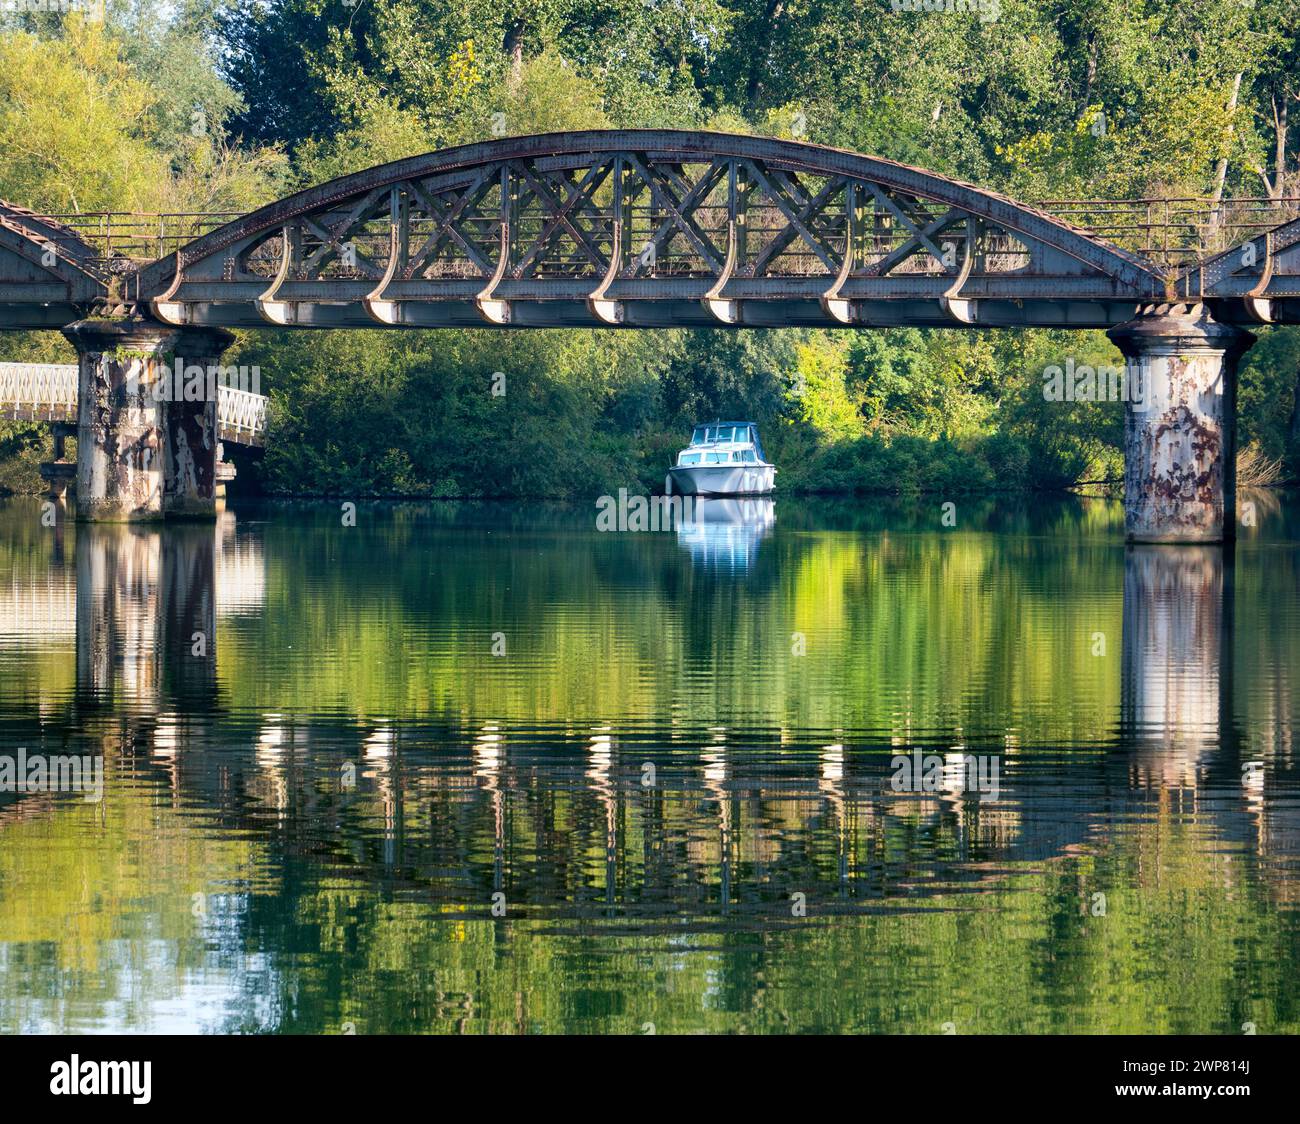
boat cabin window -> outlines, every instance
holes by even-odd
[[[681,465],[700,464],[702,454],[698,453],[682,452],[679,457],[678,462]]]
[[[694,427],[690,443],[694,446],[723,443],[740,443],[754,445],[757,449],[757,438],[752,425],[706,425]],[[742,458],[747,462],[762,460],[761,450],[756,457]]]
[[[695,427],[691,440],[691,445],[708,444],[749,440],[748,426],[711,425]]]

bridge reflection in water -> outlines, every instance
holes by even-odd
[[[1122,571],[1122,637],[1106,637],[1121,659],[1110,727],[1084,730],[1067,743],[1050,743],[1007,716],[1001,735],[897,719],[893,733],[856,726],[819,731],[811,719],[765,730],[733,705],[734,720],[702,728],[674,703],[660,719],[610,700],[607,719],[546,723],[537,668],[477,674],[500,700],[520,690],[525,703],[496,717],[437,695],[364,713],[352,694],[299,698],[277,686],[278,710],[257,706],[236,661],[275,657],[285,635],[269,620],[266,535],[238,533],[229,515],[218,528],[81,526],[41,597],[19,595],[36,628],[75,640],[76,682],[61,710],[16,733],[27,746],[97,742],[108,756],[108,808],[163,802],[184,815],[171,846],[183,849],[201,833],[254,848],[244,865],[200,872],[229,899],[220,918],[200,922],[204,940],[228,961],[247,946],[269,950],[282,1001],[316,970],[276,957],[325,937],[320,927],[344,895],[368,922],[337,920],[358,948],[329,952],[348,971],[369,979],[382,916],[411,911],[398,945],[385,952],[413,974],[380,1021],[388,1030],[471,1017],[475,987],[452,988],[429,1009],[414,998],[436,922],[493,921],[493,894],[505,894],[511,918],[557,937],[678,940],[690,932],[769,940],[804,923],[791,914],[791,893],[805,895],[809,918],[883,919],[978,911],[1003,946],[1031,921],[1074,930],[1094,889],[1109,892],[1113,913],[1149,907],[1147,879],[1217,902],[1259,892],[1270,909],[1295,910],[1300,837],[1287,715],[1271,750],[1235,725],[1235,567],[1230,547],[1126,547]],[[783,546],[765,504],[714,539],[663,536],[662,580],[714,596],[704,633],[725,649],[748,603],[729,594],[774,589],[767,556]],[[943,758],[940,783],[928,791],[894,791],[892,757],[916,749]],[[334,660],[349,623],[325,624],[343,610],[317,589],[319,612],[294,643],[329,642],[299,666]],[[887,533],[853,556],[890,589],[890,568],[910,564]],[[963,759],[996,753],[1002,769],[996,794],[971,788]],[[23,814],[24,799],[0,807],[0,836],[18,814],[65,815],[57,799]],[[935,956],[933,940],[912,935],[887,956]],[[622,581],[617,568],[583,594],[599,602]],[[865,974],[874,939],[866,928],[850,953]],[[0,626],[11,643],[17,602],[0,601]],[[394,643],[405,644],[424,626],[412,612]],[[582,540],[569,539],[568,566],[582,568]],[[868,689],[845,671],[839,692]],[[591,536],[598,563],[611,537]],[[691,679],[689,662],[671,673]]]
[[[1265,790],[1294,766],[1288,714],[1279,728],[1272,728],[1267,715],[1252,716],[1253,740],[1240,727],[1234,689],[1238,662],[1235,610],[1236,561],[1234,548],[1192,547],[1175,550],[1132,545],[1126,551],[1121,733],[1132,746],[1132,783],[1213,824],[1221,840],[1244,844],[1289,864],[1290,870],[1279,896],[1293,904],[1297,901],[1296,861],[1300,858],[1300,809],[1293,798],[1266,806]],[[1267,761],[1249,743],[1276,742],[1281,734],[1281,757]]]
[[[1133,545],[1127,549],[1125,568],[1122,700],[1122,725],[1135,745],[1135,769],[1140,781],[1157,786],[1194,789],[1215,749],[1233,745],[1231,704],[1232,652],[1233,551],[1220,548],[1191,547],[1173,551]]]
[[[246,785],[242,796],[284,818],[308,808],[338,828],[346,805],[373,798],[382,824],[381,867],[424,865],[411,851],[405,824],[413,817],[423,825],[415,850],[456,848],[453,824],[439,823],[448,789],[482,793],[492,825],[491,887],[505,886],[513,803],[531,804],[530,791],[556,785],[592,804],[609,866],[600,897],[612,908],[623,853],[616,837],[630,804],[652,814],[640,770],[658,751],[634,737],[625,743],[609,725],[570,731],[560,753],[500,721],[462,732],[470,747],[464,761],[426,761],[427,730],[391,719],[345,731],[297,713],[265,712],[253,732],[225,729],[217,674],[221,615],[257,608],[264,591],[263,562],[256,541],[234,548],[233,516],[218,527],[180,526],[150,529],[103,525],[78,528],[75,553],[76,708],[81,718],[113,715],[127,743],[150,745],[155,758],[172,759],[191,742],[222,749],[223,764]],[[1217,793],[1202,809],[1223,836],[1265,848],[1267,838],[1300,856],[1294,808],[1286,806],[1287,825],[1265,824],[1261,797],[1268,771],[1245,762],[1233,717],[1233,547],[1127,547],[1124,567],[1121,705],[1111,750],[1102,763],[1108,785],[1092,787],[1066,775],[1057,799],[1032,789],[1046,778],[1030,768],[1021,787],[1018,767],[1028,750],[1009,735],[1002,747],[1002,791],[992,800],[967,789],[961,746],[922,746],[945,757],[942,782],[934,793],[893,792],[892,754],[912,752],[912,744],[896,737],[887,754],[837,743],[810,748],[803,765],[772,781],[751,758],[751,746],[726,727],[714,727],[703,747],[675,747],[657,782],[679,799],[708,801],[717,834],[693,832],[686,849],[699,878],[708,867],[720,881],[718,907],[730,907],[741,805],[776,795],[793,801],[790,815],[822,819],[837,838],[839,895],[866,874],[849,856],[871,854],[892,820],[950,834],[961,857],[1043,858],[1067,853],[1085,843],[1120,781],[1137,802],[1150,792],[1194,807],[1207,785]],[[693,566],[742,581],[775,518],[771,499],[711,504],[714,517],[677,532]],[[34,609],[42,628],[72,632],[69,598],[53,595]],[[192,760],[184,773],[197,791],[228,807],[233,791],[214,791],[210,763]],[[778,861],[776,842],[761,831],[746,841],[744,861],[765,865]],[[360,763],[340,800],[313,790],[321,776],[343,776],[352,760]],[[512,883],[543,891],[548,875],[514,869]]]
[[[258,605],[265,591],[260,555],[233,549],[234,516],[226,513],[214,529],[209,525],[176,525],[165,532],[126,525],[85,525],[76,532],[76,704],[133,714],[156,713],[175,708],[202,714],[216,705],[217,606],[236,612]]]

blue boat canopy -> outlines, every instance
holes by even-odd
[[[752,445],[759,460],[767,462],[759,438],[756,422],[748,421],[717,421],[703,425],[697,425],[694,429],[690,444],[694,446],[731,442]]]

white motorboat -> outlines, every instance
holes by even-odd
[[[676,464],[669,469],[665,482],[665,492],[670,495],[731,496],[764,495],[772,493],[776,468],[765,459],[755,423],[749,422],[719,422],[695,426],[689,446],[679,453]]]

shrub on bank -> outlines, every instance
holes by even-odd
[[[0,494],[38,494],[45,488],[38,471],[40,462],[53,458],[52,439],[45,426],[34,423],[0,421]]]

